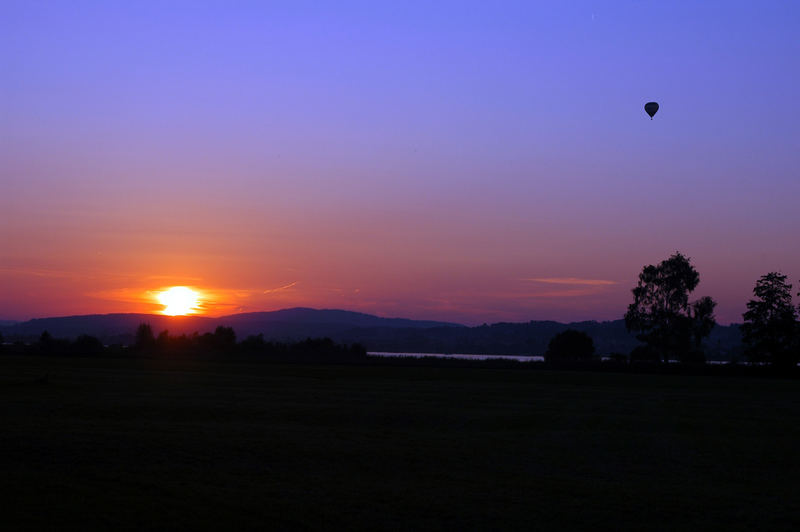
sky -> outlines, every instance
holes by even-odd
[[[498,321],[619,319],[624,314],[641,268],[679,251],[690,257],[701,277],[693,297],[713,296],[720,323],[739,322],[757,278],[770,271],[783,271],[798,288],[800,276],[800,136],[793,101],[800,92],[800,3],[739,1],[365,2],[284,2],[1,2],[0,18],[0,319],[15,319],[93,313],[160,311],[156,292],[172,285],[192,286],[203,294],[202,313],[217,315],[300,306],[356,310],[381,315],[477,324]],[[642,108],[653,99],[661,106],[652,122]]]

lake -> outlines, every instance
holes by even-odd
[[[450,358],[474,360],[505,359],[515,360],[523,362],[531,362],[529,361],[543,362],[545,357],[541,356],[498,355],[478,354],[452,354],[430,353],[405,353],[383,352],[368,352],[368,356],[387,357],[404,357],[421,358],[425,357],[444,358]]]
[[[449,358],[473,360],[508,359],[523,362],[544,362],[544,356],[501,355],[477,354],[449,354],[435,353],[385,352],[368,352],[368,356],[385,357],[404,357],[421,358],[425,357],[442,358]],[[718,365],[731,363],[730,361],[716,360],[706,360],[708,364]],[[603,361],[610,360],[610,357],[601,357]],[[679,360],[670,360],[670,363],[679,363]],[[744,362],[739,362],[739,364],[747,364]]]

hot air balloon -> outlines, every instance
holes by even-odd
[[[651,120],[658,110],[660,105],[656,102],[649,102],[645,104],[644,108],[646,112],[651,118]]]

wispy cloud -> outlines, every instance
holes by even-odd
[[[264,290],[262,294],[267,294],[276,292],[288,289],[293,287],[299,283],[295,281],[283,286],[271,289]]]
[[[600,291],[598,287],[600,285],[593,285],[589,288],[577,288],[558,290],[552,290],[541,292],[517,294],[517,298],[552,298],[575,297],[588,296],[598,294]]]
[[[162,280],[166,280],[173,281],[178,278],[177,276],[155,275],[150,275],[146,277],[145,276],[145,280],[155,280],[159,281]],[[202,282],[204,279],[201,277],[180,277],[184,283],[189,282]]]
[[[85,294],[88,297],[124,303],[134,303],[138,304],[147,303],[156,307],[160,306],[156,299],[156,295],[159,291],[154,291],[138,288],[125,287],[90,291]]]
[[[526,278],[521,280],[549,284],[568,285],[606,286],[618,284],[617,282],[612,280],[592,279],[569,277],[549,277],[545,278]]]
[[[0,268],[0,274],[4,274],[24,276],[29,276],[51,278],[72,278],[79,276],[73,272],[63,271],[58,270],[40,269],[4,268]]]

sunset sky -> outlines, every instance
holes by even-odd
[[[215,315],[303,306],[475,324],[498,321],[616,319],[623,316],[640,269],[679,250],[693,259],[702,280],[694,295],[715,297],[719,322],[739,321],[758,276],[779,269],[800,285],[800,121],[794,103],[800,93],[800,3],[743,1],[471,2],[25,2],[0,3],[0,319],[96,313],[160,311],[156,292],[172,285],[192,286],[203,294],[202,312]],[[651,122],[642,106],[653,99],[662,107]]]

